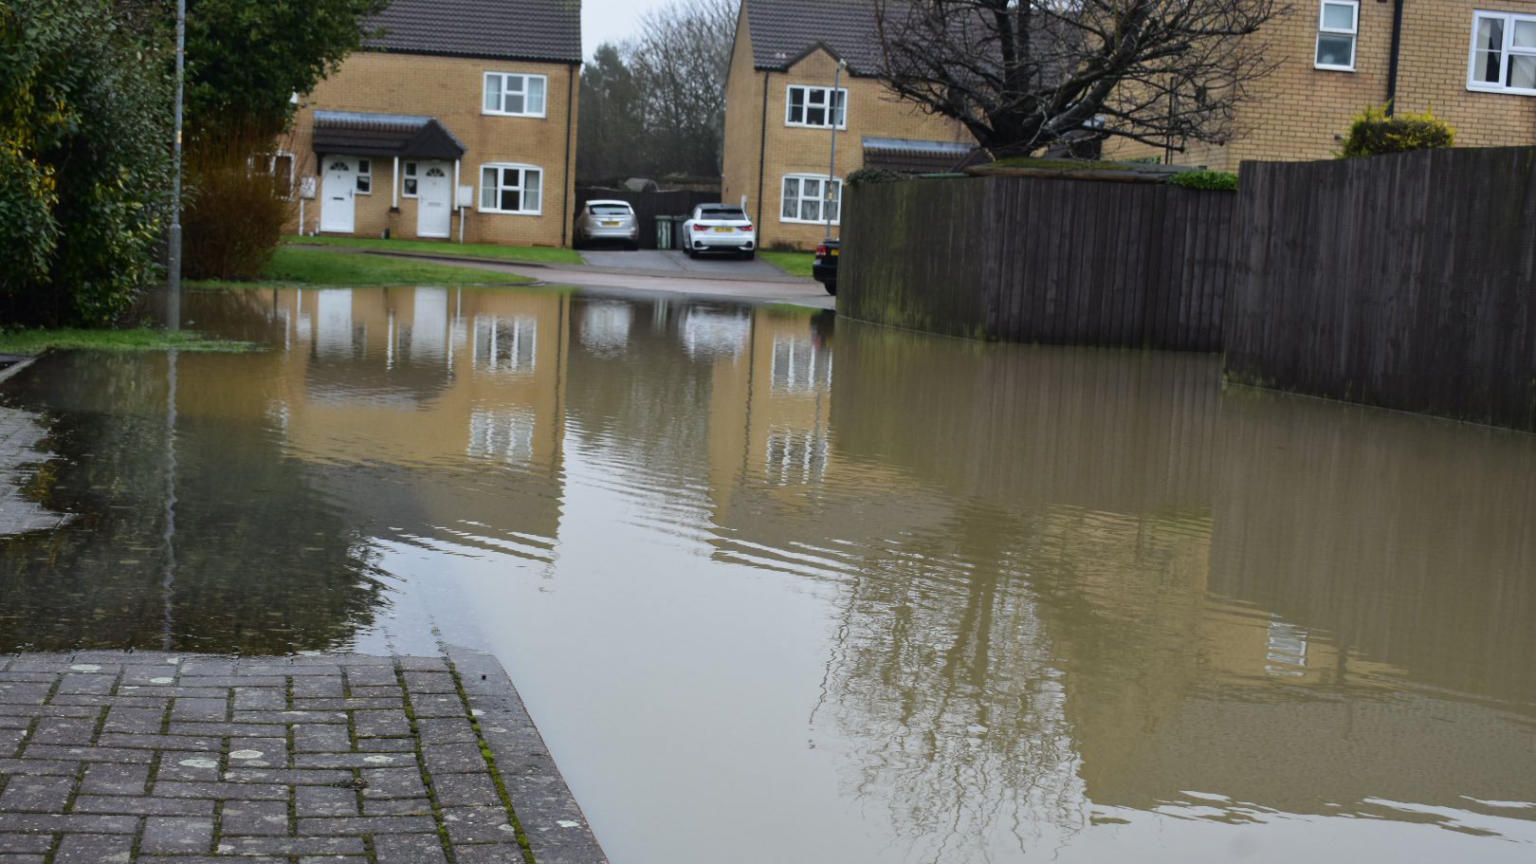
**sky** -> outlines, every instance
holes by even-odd
[[[589,59],[597,46],[605,41],[616,42],[632,37],[638,28],[640,18],[646,10],[666,5],[672,0],[582,0],[582,21],[583,55]]]

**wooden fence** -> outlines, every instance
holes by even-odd
[[[639,222],[641,248],[656,249],[656,216],[687,215],[699,204],[720,202],[719,191],[673,190],[667,191],[641,192],[593,187],[577,187],[577,214],[587,201],[602,199],[627,201],[635,209]]]
[[[875,322],[954,335],[1027,342],[1213,351],[1221,349],[1224,308],[1232,273],[1232,225],[1238,197],[1233,193],[1197,191],[1160,184],[1012,177],[963,178],[866,185],[849,191],[840,265],[839,313]]]
[[[1240,244],[1225,343],[1227,375],[1233,380],[1536,431],[1536,148],[1491,148],[1427,151],[1362,160],[1304,163],[1244,163],[1239,218]]]

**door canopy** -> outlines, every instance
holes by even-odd
[[[315,112],[314,149],[315,153],[453,161],[462,158],[467,148],[436,118],[426,116],[320,110]]]

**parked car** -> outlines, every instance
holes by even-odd
[[[639,249],[639,221],[630,203],[620,200],[593,200],[587,202],[578,215],[574,241],[578,247],[585,246],[604,241],[619,243],[632,250]]]
[[[690,257],[696,258],[705,253],[716,252],[730,252],[748,260],[755,256],[755,228],[746,214],[740,207],[723,204],[703,204],[695,207],[690,218],[683,225],[682,243]]]
[[[817,246],[812,266],[812,274],[815,279],[823,284],[828,294],[835,296],[836,292],[840,245],[840,241],[828,239]]]

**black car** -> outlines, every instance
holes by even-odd
[[[834,240],[828,240],[818,245],[812,267],[813,278],[822,283],[829,295],[836,296],[836,289],[840,241]]]

